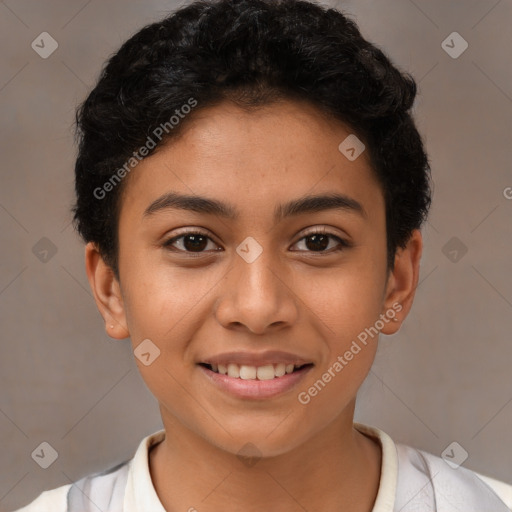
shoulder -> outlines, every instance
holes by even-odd
[[[445,459],[424,451],[402,444],[396,444],[398,459],[398,475],[396,501],[399,510],[417,510],[417,507],[430,502],[437,510],[449,512],[461,510],[479,512],[487,511],[492,512],[510,512],[512,508],[512,485],[477,473],[469,469],[453,463],[449,464]]]
[[[510,509],[512,512],[512,485],[496,479],[475,472],[475,474],[498,494],[505,503]]]
[[[137,501],[138,493],[143,495],[144,500],[149,493],[153,498],[153,504],[158,504],[158,499],[152,486],[148,462],[148,451],[151,446],[161,441],[165,436],[165,430],[159,430],[142,439],[133,457],[103,471],[90,474],[73,483],[50,490],[42,492],[38,497],[25,507],[18,509],[13,512],[96,512],[100,511],[105,512],[133,512],[141,509],[131,502]],[[164,510],[154,505],[153,510]]]
[[[446,459],[404,444],[396,443],[387,433],[376,427],[355,422],[354,427],[364,434],[374,438],[381,445],[382,451],[381,480],[373,512],[427,512],[512,512],[512,485],[480,474],[454,463],[457,453],[450,452]]]
[[[73,483],[42,492],[36,499],[26,506],[13,512],[85,512],[101,510],[122,510],[126,485],[131,459],[106,470],[88,475]]]
[[[67,494],[72,484],[68,484],[51,490],[44,491],[35,499],[29,504],[13,512],[41,512],[45,511],[60,512],[67,512]]]

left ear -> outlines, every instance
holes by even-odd
[[[395,256],[394,265],[394,269],[390,272],[386,286],[384,301],[384,314],[389,311],[394,311],[397,322],[392,320],[387,322],[381,330],[383,334],[391,335],[397,332],[410,310],[412,305],[419,278],[420,262],[423,246],[422,236],[420,230],[416,229],[412,233],[405,248],[398,248]],[[391,314],[387,314],[389,319]]]
[[[85,262],[87,275],[96,304],[105,322],[105,330],[110,337],[117,339],[123,339],[130,336],[127,325],[124,305],[119,283],[115,276],[113,271],[106,263],[101,255],[97,245],[92,242],[88,242],[85,248]]]

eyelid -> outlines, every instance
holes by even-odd
[[[187,227],[179,229],[174,233],[173,237],[169,240],[168,241],[184,236],[188,234],[198,234],[209,237],[213,240],[215,238],[213,234],[207,230],[206,229],[192,226],[191,227]]]
[[[330,228],[325,226],[313,226],[309,228],[306,228],[306,231],[301,234],[301,238],[299,240],[303,238],[304,237],[314,234],[323,234],[328,235],[333,237],[337,237],[341,239],[343,238],[343,234],[336,234],[331,230],[334,228]]]

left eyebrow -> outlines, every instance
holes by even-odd
[[[361,203],[346,195],[337,193],[332,194],[312,195],[302,197],[277,206],[274,211],[274,222],[276,223],[287,217],[329,210],[338,210],[350,213],[355,213],[365,218],[369,217]],[[239,219],[239,213],[233,205],[210,198],[193,195],[185,195],[174,192],[170,192],[163,195],[151,203],[144,211],[143,218],[151,216],[158,212],[169,209],[176,209],[219,216],[231,220]]]

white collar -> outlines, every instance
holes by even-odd
[[[124,512],[138,512],[142,510],[150,512],[166,512],[159,499],[151,479],[148,454],[150,447],[162,441],[165,437],[165,430],[163,429],[142,439],[133,458],[130,462],[124,505]],[[382,454],[381,477],[377,497],[372,512],[393,512],[397,482],[398,462],[396,447],[392,439],[380,429],[357,423],[353,427],[362,433],[378,440],[381,444]]]
[[[360,432],[374,438],[380,443],[382,452],[381,471],[380,481],[377,495],[372,512],[393,512],[394,508],[398,476],[398,458],[396,446],[391,437],[383,431],[377,428],[354,422],[353,426]]]
[[[466,468],[452,469],[441,457],[401,444],[397,444],[383,431],[377,428],[354,422],[354,427],[363,434],[373,438],[379,442],[382,450],[381,473],[378,491],[372,512],[386,512],[418,510],[425,510],[445,512],[477,512],[489,511],[498,512],[510,512],[512,504],[512,486],[481,475]],[[162,441],[166,437],[163,429],[143,438],[133,458],[129,461],[123,512],[166,512],[158,497],[150,476],[148,455],[150,447]]]

